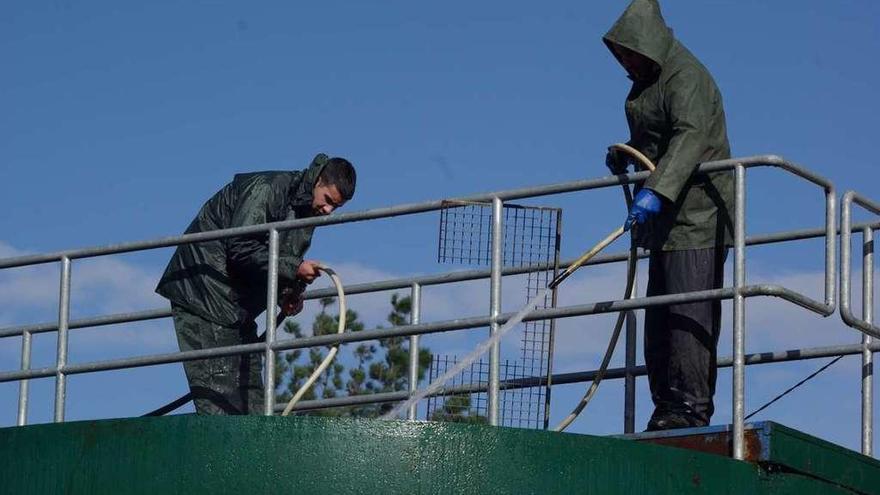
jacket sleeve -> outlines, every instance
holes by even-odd
[[[269,249],[268,232],[247,236],[242,236],[229,239],[227,246],[227,263],[229,264],[230,272],[252,284],[266,286],[268,279]],[[230,227],[239,227],[266,223],[274,220],[271,214],[272,205],[285,199],[276,196],[283,193],[267,183],[259,183],[251,186],[240,198],[233,211]],[[296,278],[296,271],[302,260],[300,256],[286,255],[278,255],[278,279],[280,288],[292,286]],[[279,242],[279,253],[286,252]],[[285,237],[282,232],[279,241]]]
[[[660,159],[656,169],[643,185],[671,201],[675,202],[690,177],[704,156],[708,144],[707,135],[714,106],[714,86],[708,74],[696,67],[686,67],[671,77],[667,84],[663,102],[671,127],[671,138],[666,151]]]

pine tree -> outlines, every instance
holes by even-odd
[[[464,423],[477,424],[488,424],[488,419],[485,415],[480,415],[477,410],[472,408],[471,396],[468,394],[450,396],[445,399],[441,408],[433,411],[429,419],[432,421],[440,421]]]
[[[359,343],[348,358],[342,356],[345,346],[341,346],[337,359],[305,394],[303,400],[359,395],[407,390],[409,362],[409,339],[400,337],[379,340],[378,344],[369,342]],[[277,402],[286,404],[326,356],[329,348],[311,348],[305,353],[299,349],[279,354],[276,358],[276,381],[278,385]],[[376,417],[391,409],[394,403],[384,403],[313,411],[309,414],[327,416]],[[320,299],[321,310],[312,324],[312,335],[323,335],[335,333],[338,327],[338,317],[328,314],[328,308],[336,298],[329,297]],[[410,297],[400,297],[395,293],[391,298],[391,311],[386,319],[393,326],[409,324],[412,306]],[[432,357],[428,348],[419,347],[418,380],[423,379]],[[364,326],[355,311],[348,310],[346,318],[346,332],[355,332],[363,330]],[[298,323],[288,320],[282,330],[300,339],[303,333]],[[351,362],[347,374],[345,362]]]

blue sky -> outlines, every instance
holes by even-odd
[[[603,175],[604,147],[628,137],[622,108],[629,81],[599,39],[627,4],[623,2],[411,2],[246,3],[242,2],[7,2],[0,5],[0,58],[6,67],[0,80],[0,208],[0,257],[179,234],[201,204],[237,171],[303,168],[318,151],[350,158],[359,170],[358,192],[346,211]],[[833,180],[840,190],[857,189],[869,195],[878,175],[872,154],[877,105],[868,85],[877,78],[879,6],[873,1],[717,1],[664,3],[664,14],[677,35],[711,70],[724,96],[733,154],[779,153]],[[448,270],[436,262],[436,214],[321,229],[310,254],[339,266],[343,279],[361,281]],[[75,263],[73,317],[157,307],[164,301],[150,292],[171,252],[162,250]],[[763,415],[852,447],[858,445],[858,364],[851,357]],[[178,365],[72,378],[70,418],[132,415],[173,397],[185,388]],[[819,226],[824,215],[819,191],[773,169],[749,173],[748,232],[753,233]],[[824,320],[778,302],[749,301],[749,350],[858,342],[836,315]],[[624,210],[617,189],[540,199],[532,203],[564,207],[563,257],[574,257],[622,221]],[[55,319],[57,267],[0,272],[0,326]],[[77,332],[70,337],[73,362],[174,349],[173,334],[168,321]],[[750,250],[749,281],[782,281],[819,298],[822,243],[814,241]],[[559,330],[567,344],[556,368],[569,371],[595,367],[606,338],[608,319],[575,319]],[[425,302],[424,318],[440,319],[485,313],[485,283],[460,290],[435,290]],[[749,368],[750,405],[756,406],[822,364],[818,362]],[[563,300],[569,304],[615,298],[622,290],[620,269],[602,268],[582,273],[564,288]],[[573,431],[610,434],[621,429],[619,384],[609,383]],[[50,380],[35,380],[31,422],[50,418]],[[381,324],[388,294],[351,302],[371,325]],[[14,423],[16,386],[0,383],[0,426]],[[716,422],[729,421],[729,373],[720,373]],[[18,369],[19,340],[0,342],[0,369]],[[436,352],[459,352],[474,339],[447,337],[426,341]],[[554,415],[562,416],[580,393],[581,385],[554,393]],[[47,365],[53,360],[54,336],[37,337],[34,361]],[[642,385],[638,424],[643,425],[650,412]],[[521,299],[512,283],[504,310],[514,310]],[[722,336],[720,355],[729,354],[729,335]]]

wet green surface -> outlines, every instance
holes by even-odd
[[[328,493],[339,494],[386,493],[541,493],[652,494],[851,493],[805,476],[766,473],[755,465],[723,457],[618,439],[474,425],[365,421],[316,418],[172,416],[168,417],[64,423],[0,429],[0,492],[21,494],[54,493],[110,494],[141,493]]]
[[[832,482],[837,485],[848,487],[863,493],[880,493],[880,461],[845,448],[775,423],[768,423],[767,427],[769,437],[767,457],[771,463],[783,466],[787,469],[803,473]]]

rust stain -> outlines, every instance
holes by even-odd
[[[732,444],[730,432],[708,434],[698,434],[676,437],[654,438],[640,438],[636,441],[672,447],[685,449],[729,457],[732,452]],[[756,462],[760,460],[761,447],[759,438],[755,431],[747,430],[745,434],[745,461]]]

